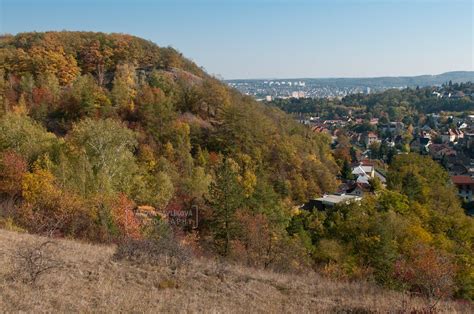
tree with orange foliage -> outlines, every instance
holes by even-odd
[[[346,147],[339,147],[334,150],[334,156],[335,160],[341,163],[344,161],[352,162],[351,161],[352,159],[350,153],[350,149]]]
[[[23,177],[27,170],[27,163],[23,157],[13,151],[6,151],[0,154],[0,194],[5,194],[12,198],[21,194],[22,185],[22,181]]]
[[[71,54],[66,54],[63,48],[59,47],[55,50],[36,46],[29,50],[32,72],[37,75],[44,74],[54,74],[57,78],[62,86],[71,84],[80,73],[80,69],[77,65],[76,59]]]
[[[134,202],[129,199],[125,194],[120,194],[116,200],[112,208],[112,213],[113,219],[115,223],[119,230],[121,236],[128,238],[139,239],[141,238],[141,228],[140,223],[136,217],[133,211],[135,206]]]
[[[48,170],[41,167],[40,163],[35,163],[33,167],[33,171],[24,174],[22,182],[22,194],[24,201],[18,209],[15,217],[22,227],[26,227],[29,231],[51,235],[67,235],[79,237],[86,237],[90,236],[94,226],[93,221],[93,213],[90,204],[87,204],[83,199],[68,191],[61,190],[57,184],[54,175]]]
[[[243,210],[238,210],[235,217],[241,226],[241,233],[236,247],[241,249],[233,253],[238,253],[239,257],[244,259],[248,266],[257,267],[261,266],[266,267],[272,262],[273,248],[275,245],[272,232],[267,217],[263,214],[259,214],[253,215],[247,211]]]
[[[395,277],[404,285],[413,292],[435,300],[434,307],[439,299],[450,297],[453,293],[455,289],[454,277],[456,272],[456,267],[451,261],[449,256],[431,247],[423,245],[419,245],[412,250],[407,258],[400,260],[395,263]]]

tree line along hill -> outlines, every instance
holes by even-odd
[[[161,48],[150,42],[130,35],[83,32],[48,32],[5,35],[0,38],[0,225],[8,229],[82,239],[94,242],[123,244],[121,252],[167,250],[175,246],[160,242],[172,238],[193,249],[193,254],[216,255],[250,266],[285,271],[317,269],[329,277],[347,280],[361,278],[395,289],[406,290],[438,298],[453,296],[473,299],[474,278],[472,246],[473,221],[465,216],[443,169],[425,157],[406,155],[397,157],[388,173],[388,187],[356,204],[350,204],[325,212],[305,212],[297,208],[307,200],[336,189],[339,169],[330,150],[330,138],[324,134],[315,134],[279,109],[261,104],[216,80],[172,48]],[[172,226],[167,216],[193,212],[199,210],[199,224]],[[422,271],[428,267],[433,270],[426,277]]]

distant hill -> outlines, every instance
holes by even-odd
[[[448,72],[436,75],[405,76],[395,77],[385,77],[363,78],[339,78],[317,79],[309,79],[312,81],[323,83],[330,85],[361,86],[374,87],[403,87],[428,86],[441,85],[450,81],[454,83],[459,83],[463,82],[474,81],[474,71],[458,71],[454,72]]]
[[[413,81],[413,84],[424,86],[437,85],[445,83],[450,81],[450,79],[453,83],[470,82],[474,82],[474,71],[453,71],[451,72],[446,72],[441,74],[435,75],[426,75],[411,77],[406,77],[405,79]],[[400,78],[403,79],[403,77]]]
[[[356,78],[298,78],[288,79],[284,78],[272,79],[261,79],[227,80],[227,82],[246,82],[248,83],[262,81],[302,81],[320,85],[348,87],[355,86],[380,87],[405,87],[441,85],[450,81],[450,80],[454,83],[459,83],[463,82],[474,81],[474,71],[453,71],[435,75],[405,76],[392,77],[388,76],[382,77]]]

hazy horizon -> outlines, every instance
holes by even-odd
[[[274,80],[281,79],[285,80],[286,79],[290,80],[305,79],[319,79],[323,80],[328,79],[363,79],[386,78],[401,78],[405,77],[409,78],[411,77],[426,76],[436,76],[448,73],[459,72],[465,72],[474,73],[474,70],[457,70],[453,71],[448,71],[440,73],[435,73],[433,74],[429,73],[413,75],[393,75],[371,76],[350,76],[352,77],[347,76],[341,77],[343,76],[323,77],[273,77],[239,78],[225,78],[226,81],[241,80]]]
[[[56,0],[35,1],[29,0],[0,0],[0,33],[16,33],[29,31],[74,30],[126,33],[150,40],[161,46],[173,46],[210,73],[228,79],[313,78],[360,78],[434,75],[455,71],[472,71],[474,62],[473,17],[473,3],[469,0],[453,0],[449,1],[433,0],[341,0],[337,1],[239,0],[220,1],[212,0],[197,0],[159,1],[139,0],[132,4],[126,1]]]

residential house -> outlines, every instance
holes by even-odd
[[[462,121],[463,122],[458,123],[457,125],[459,129],[464,129],[468,128],[468,124],[467,123]]]
[[[474,132],[464,133],[464,139],[466,148],[470,149],[474,148]]]
[[[366,146],[367,147],[371,146],[370,145],[379,141],[378,136],[373,132],[369,132],[365,134],[364,138],[364,142]]]
[[[441,136],[441,139],[443,143],[447,143],[454,142],[456,138],[456,134],[451,130],[453,129],[449,129],[446,133],[445,131]]]
[[[338,194],[354,195],[356,196],[363,197],[364,194],[370,192],[371,188],[370,184],[359,183],[352,180],[342,184],[338,189]]]
[[[423,130],[422,129],[419,133],[419,137],[423,138],[427,138],[431,140],[432,139],[432,135],[430,131],[427,132]]]
[[[451,98],[455,99],[459,99],[465,97],[465,96],[464,92],[460,91],[458,91],[454,93],[451,96]]]
[[[388,147],[395,147],[396,144],[395,143],[392,138],[385,138],[383,141],[384,144]]]
[[[453,176],[464,175],[468,175],[469,167],[460,162],[454,162],[448,164],[448,170],[449,174]]]
[[[443,143],[449,143],[456,142],[460,139],[464,138],[464,134],[461,130],[457,129],[449,129],[449,130],[441,135],[441,139]]]
[[[371,118],[369,122],[369,124],[374,125],[378,125],[379,121],[379,118]]]
[[[325,124],[330,126],[343,127],[347,124],[347,122],[340,119],[336,119],[338,120],[325,120],[324,123]]]
[[[442,98],[451,98],[452,94],[453,93],[449,92],[445,91],[442,96]]]
[[[361,164],[357,166],[352,168],[352,173],[356,178],[356,182],[362,184],[370,184],[369,180],[375,177],[375,170],[374,166],[370,165],[363,165]]]
[[[392,134],[396,135],[400,135],[404,132],[405,128],[405,124],[402,122],[390,122],[389,124],[381,125],[380,128],[382,131],[383,132],[389,132]]]
[[[468,202],[472,202],[473,200],[474,183],[474,179],[470,176],[466,175],[457,175],[451,177],[452,183],[456,186],[458,190],[458,194],[464,201]]]
[[[316,133],[326,133],[330,135],[331,132],[324,126],[322,125],[317,125],[313,127],[312,126],[311,130]]]
[[[386,186],[386,182],[387,182],[385,175],[380,172],[376,170],[375,171],[375,177],[377,177],[380,181],[383,186]]]
[[[418,137],[410,142],[410,149],[412,152],[427,153],[429,152],[429,148],[432,143],[430,138],[428,137]]]
[[[359,201],[363,198],[357,195],[337,194],[329,194],[319,198],[311,200],[299,208],[310,211],[314,211],[315,209],[319,211],[323,211],[329,208],[331,208],[339,204],[350,204],[351,202],[355,202]]]
[[[456,135],[456,140],[459,140],[464,138],[464,133],[463,131],[459,129],[455,129],[454,131]]]
[[[361,137],[362,137],[360,133],[355,133],[355,132],[353,133],[349,133],[349,135],[351,143],[360,143],[361,141]]]
[[[437,160],[441,160],[445,157],[456,156],[457,152],[451,147],[447,144],[443,144],[431,144],[429,147],[429,153],[433,159]]]

